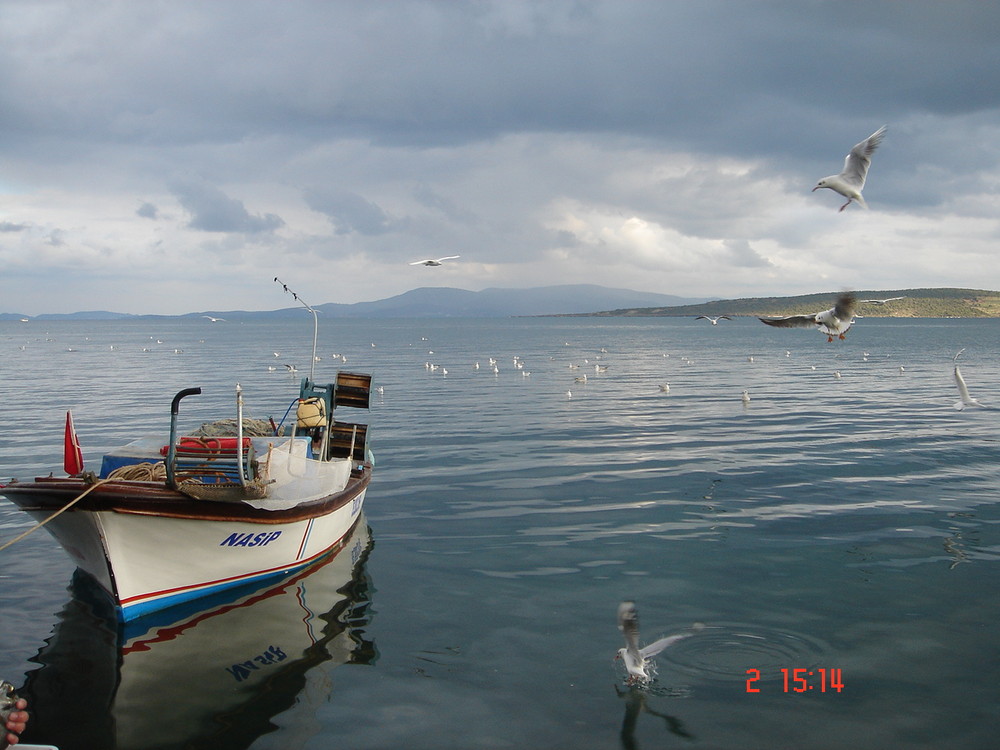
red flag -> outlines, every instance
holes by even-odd
[[[64,469],[67,474],[71,476],[79,475],[83,471],[84,465],[82,450],[74,428],[71,412],[67,411],[64,442]]]

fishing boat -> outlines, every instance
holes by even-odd
[[[137,438],[104,455],[100,473],[83,471],[82,457],[69,412],[65,432],[65,478],[45,477],[0,486],[0,494],[41,522],[81,569],[92,576],[112,598],[122,623],[224,591],[264,585],[308,566],[337,548],[359,520],[375,462],[368,446],[367,425],[336,419],[339,407],[368,409],[371,375],[340,371],[332,384],[316,385],[313,368],[279,421],[244,419],[243,389],[236,383],[235,416],[207,423],[185,434],[178,427],[181,401],[202,393],[200,388],[183,389],[171,402],[168,436]],[[316,330],[314,326],[313,351],[315,362]]]

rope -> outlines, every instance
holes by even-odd
[[[166,477],[166,468],[164,462],[158,462],[156,463],[142,463],[123,466],[113,471],[108,477],[109,480],[128,481],[165,481]]]
[[[0,552],[25,538],[32,533],[36,531],[79,502],[91,492],[111,479],[103,479],[97,481],[78,496],[40,523],[0,546]]]

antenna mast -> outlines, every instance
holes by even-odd
[[[310,382],[315,382],[314,372],[315,368],[318,330],[318,319],[316,311],[285,284],[278,279],[278,277],[274,277],[274,281],[282,286],[285,292],[287,292],[307,310],[312,314],[314,322],[314,329],[312,349],[312,354],[310,362]]]

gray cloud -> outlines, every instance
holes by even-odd
[[[501,1],[490,3],[394,2],[391,20],[380,5],[345,2],[303,2],[280,10],[269,4],[216,3],[183,5],[191,24],[156,23],[142,4],[45,6],[50,20],[5,33],[9,79],[0,96],[10,107],[7,129],[33,128],[129,141],[183,142],[240,138],[256,133],[284,133],[289,127],[311,140],[357,135],[381,143],[443,145],[525,131],[621,132],[740,154],[812,150],[788,110],[813,111],[824,116],[823,134],[911,110],[944,115],[992,111],[1000,70],[989,29],[997,29],[1000,9],[992,3],[915,1],[906,3],[772,3],[552,2],[529,10]],[[72,56],[110,29],[115,29],[116,43],[100,45],[101,55]],[[52,55],[28,55],[30,49],[54,32],[65,39]]]
[[[303,193],[308,206],[313,210],[328,216],[338,234],[345,234],[353,232],[371,236],[383,234],[399,227],[401,223],[391,219],[379,205],[353,192],[332,188],[310,188]]]
[[[252,215],[247,211],[242,201],[231,198],[215,187],[202,183],[187,182],[174,184],[173,191],[182,206],[191,216],[189,228],[210,232],[234,232],[251,234],[272,231],[284,226],[285,222],[276,214]]]
[[[744,239],[734,240],[730,239],[723,242],[724,248],[728,251],[731,262],[734,266],[744,268],[756,268],[773,266],[770,260],[760,255],[751,245],[748,241]]]
[[[152,219],[156,219],[158,214],[158,208],[153,204],[145,201],[136,211],[136,215],[145,218]]]

